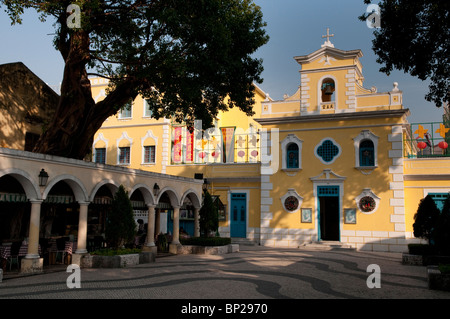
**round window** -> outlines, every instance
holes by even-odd
[[[365,196],[361,198],[359,203],[359,207],[362,212],[371,212],[375,209],[376,205],[376,203],[374,199],[372,197],[368,196]]]
[[[285,199],[284,205],[286,209],[287,210],[291,212],[297,210],[299,206],[299,202],[298,198],[293,196],[290,196]]]

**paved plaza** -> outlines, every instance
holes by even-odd
[[[249,299],[253,300],[272,299],[450,299],[450,292],[429,290],[427,286],[426,267],[401,265],[401,254],[390,253],[359,252],[347,250],[316,250],[271,248],[256,246],[241,246],[239,252],[225,255],[181,255],[157,258],[155,263],[119,269],[81,269],[81,288],[68,288],[67,279],[72,273],[63,271],[16,278],[5,278],[0,285],[0,298],[27,299],[176,299],[196,300],[217,299]],[[380,288],[368,288],[368,278],[375,273],[369,265],[379,265],[379,278]],[[370,284],[377,281],[369,279]]]

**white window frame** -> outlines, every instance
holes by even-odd
[[[281,142],[282,156],[282,170],[289,171],[297,171],[302,169],[302,146],[303,140],[299,139],[296,135],[292,134],[290,134]],[[298,168],[288,168],[287,165],[287,147],[292,143],[297,145],[298,147]]]
[[[143,112],[143,118],[152,118],[152,115],[154,114],[147,115],[146,113],[148,109],[148,104],[147,99],[143,98],[143,107],[144,105]],[[149,110],[150,114],[151,113],[153,112]]]
[[[378,143],[379,137],[374,134],[369,130],[363,130],[359,135],[354,138],[353,137],[354,142],[355,154],[355,167],[358,169],[374,169],[378,167]],[[374,146],[374,166],[361,166],[360,163],[360,145],[363,140],[371,140]]]
[[[131,152],[133,143],[133,140],[128,136],[127,132],[123,132],[121,136],[117,141],[116,143],[117,151],[117,165],[126,166],[130,165],[131,163],[132,156]],[[120,142],[124,139],[125,139],[129,141],[129,145],[123,147],[129,147],[130,151],[130,163],[126,164],[124,163],[120,163]]]
[[[158,137],[154,135],[152,130],[148,130],[146,133],[146,135],[141,138],[141,146],[142,152],[141,165],[153,165],[157,163],[157,157],[158,141]],[[153,163],[149,163],[145,162],[145,147],[147,146],[154,146],[155,148],[155,162]],[[146,143],[146,140],[149,138],[153,139],[153,143]]]
[[[118,117],[119,119],[124,120],[132,119],[133,115],[133,103],[134,105],[133,101],[128,102],[131,104],[130,107],[130,116],[128,117],[129,116],[124,117],[123,115],[123,111],[125,107],[125,105],[119,110]]]

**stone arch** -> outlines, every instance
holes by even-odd
[[[38,186],[30,175],[30,174],[25,171],[18,169],[13,168],[0,171],[0,178],[4,176],[9,175],[16,179],[22,186],[28,199],[32,200],[36,200],[41,199],[41,194]]]
[[[167,196],[168,195],[172,206],[175,207],[180,207],[182,203],[180,201],[178,193],[171,187],[167,187],[164,187],[160,192],[157,198],[156,203],[159,203],[159,199],[160,200],[162,195],[167,192]]]
[[[192,189],[188,189],[183,195],[180,202],[181,204],[182,205],[188,196],[195,208],[201,208],[201,196],[200,196]]]
[[[81,181],[77,178],[71,175],[60,175],[52,179],[48,184],[43,193],[42,199],[46,199],[48,194],[51,190],[58,182],[63,181],[67,183],[74,193],[75,199],[78,203],[83,203],[88,202],[89,198],[88,193],[85,187]]]
[[[114,181],[110,179],[106,180],[103,180],[96,185],[92,191],[89,200],[91,202],[93,202],[96,195],[99,190],[102,186],[107,186],[108,188],[111,192],[114,198],[114,194],[118,191],[119,185]]]
[[[321,108],[320,110],[321,103],[327,102],[323,101],[322,100],[322,85],[327,82],[329,81],[334,83],[334,89],[333,93],[335,94],[333,101],[335,102],[335,109],[338,109],[338,105],[339,85],[338,81],[336,77],[330,74],[328,74],[323,76],[318,80],[317,85],[317,91],[318,111],[320,112]]]
[[[144,184],[136,184],[129,193],[129,197],[131,198],[131,197],[135,191],[140,190],[144,198],[146,206],[147,205],[156,205],[156,201],[153,195],[153,190],[148,185]]]

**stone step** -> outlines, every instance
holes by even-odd
[[[300,246],[300,248],[310,249],[315,250],[354,250],[356,249],[347,244],[336,241],[316,241],[318,242],[314,242],[306,243]]]
[[[244,245],[251,246],[255,246],[259,244],[255,241],[247,238],[231,238],[231,243],[234,244]]]

